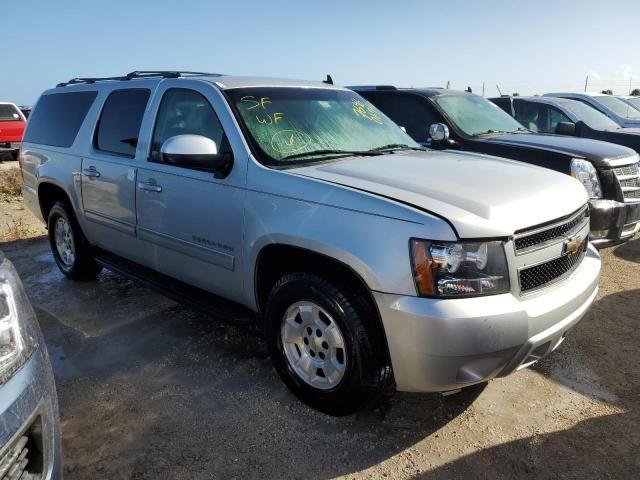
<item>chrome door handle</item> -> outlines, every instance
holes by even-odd
[[[138,187],[142,190],[153,192],[162,192],[162,187],[156,183],[154,179],[149,179],[149,181],[145,182],[142,181],[138,182]]]
[[[96,178],[100,177],[100,172],[99,172],[94,168],[96,167],[91,166],[91,167],[84,169],[83,170],[84,175],[91,178]]]

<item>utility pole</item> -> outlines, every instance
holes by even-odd
[[[482,95],[484,98],[485,94],[485,82],[483,82],[482,87]]]
[[[630,74],[629,85],[629,95],[631,94],[632,88],[632,77]]]
[[[447,89],[449,89],[450,85],[450,81],[447,81],[446,88]]]
[[[587,92],[589,77],[587,74],[585,81],[585,84],[584,91]]]

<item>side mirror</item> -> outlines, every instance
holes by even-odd
[[[441,123],[432,124],[429,128],[429,135],[431,138],[432,142],[445,142],[449,140],[449,129],[445,124]]]
[[[576,131],[576,127],[575,123],[569,122],[559,122],[556,127],[555,132],[556,134],[563,135],[567,135],[571,136],[575,135]]]
[[[218,153],[218,149],[216,143],[212,140],[201,135],[185,134],[169,137],[163,144],[161,148],[161,161],[167,164],[200,170],[213,172],[216,178],[224,178],[230,171],[233,161],[232,155],[227,153]]]

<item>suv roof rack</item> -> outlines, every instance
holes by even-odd
[[[133,71],[123,76],[109,77],[89,77],[83,78],[77,77],[72,79],[67,82],[63,82],[56,85],[56,87],[62,87],[77,84],[90,84],[105,81],[123,81],[135,79],[154,78],[176,78],[192,76],[219,76],[222,74],[204,72],[182,71]]]
[[[348,87],[349,89],[365,91],[396,91],[397,89],[395,86],[391,85],[365,85],[363,86],[352,86]]]

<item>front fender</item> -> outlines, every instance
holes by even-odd
[[[426,220],[444,222],[430,217],[425,219],[425,224],[319,204],[262,192],[249,191],[246,199],[244,256],[243,269],[245,304],[257,307],[253,281],[257,259],[262,249],[271,244],[289,245],[312,251],[340,261],[357,273],[371,290],[404,295],[416,295],[409,254],[409,239],[413,237],[428,238],[434,234],[434,229],[428,227]]]

